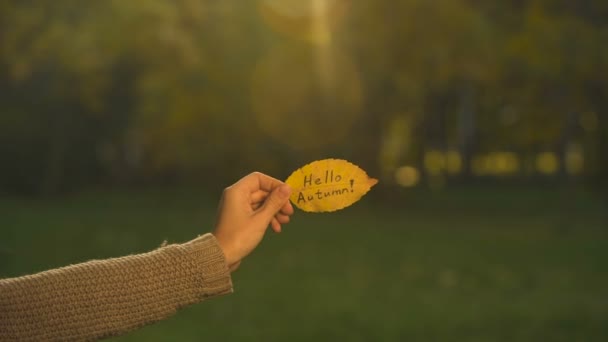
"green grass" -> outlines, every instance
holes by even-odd
[[[367,341],[608,341],[608,227],[605,208],[596,200],[578,192],[566,196],[553,189],[480,189],[456,189],[434,194],[415,192],[380,206],[371,195],[350,208],[331,214],[306,214],[298,211],[282,235],[270,234],[234,275],[235,293],[186,308],[168,320],[147,327],[115,340],[120,341],[301,341],[324,340]],[[111,257],[150,250],[166,240],[173,242],[185,241],[212,228],[216,201],[189,191],[151,191],[146,193],[92,193],[59,200],[0,199],[0,277],[14,276],[90,259]]]

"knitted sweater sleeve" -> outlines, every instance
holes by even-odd
[[[119,335],[151,323],[159,321],[172,315],[181,307],[199,302],[205,299],[233,292],[231,278],[223,253],[212,234],[206,234],[186,243],[168,245],[146,253],[105,260],[96,260],[26,276],[0,280],[0,341],[93,340]]]

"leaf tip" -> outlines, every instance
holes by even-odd
[[[379,183],[379,180],[374,178],[369,177],[368,179],[368,183],[370,187],[370,188],[374,186]]]

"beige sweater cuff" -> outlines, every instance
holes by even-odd
[[[194,270],[201,276],[193,278],[196,280],[195,288],[199,289],[203,299],[233,292],[233,286],[229,269],[226,262],[225,257],[215,237],[210,233],[198,237],[182,245],[187,251],[193,262]]]

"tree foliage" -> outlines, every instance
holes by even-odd
[[[406,162],[422,164],[426,150],[460,150],[467,166],[476,152],[506,150],[526,154],[550,150],[562,155],[574,143],[584,146],[587,174],[607,172],[608,124],[605,99],[608,95],[608,5],[600,0],[570,1],[535,0],[503,2],[464,0],[349,1],[345,0],[299,1],[174,0],[126,2],[117,0],[89,3],[67,0],[48,2],[6,0],[0,6],[0,96],[3,105],[0,120],[0,190],[26,192],[52,192],[100,182],[195,181],[215,185],[229,181],[253,168],[281,175],[306,161],[323,157],[343,157],[356,161],[373,174]]]

